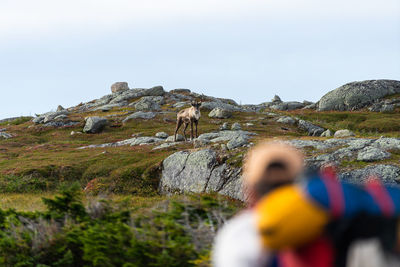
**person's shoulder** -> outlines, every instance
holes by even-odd
[[[235,216],[224,225],[217,234],[214,245],[213,254],[213,259],[215,267],[224,266],[258,266],[258,262],[265,256],[265,251],[263,251],[260,238],[257,231],[256,224],[256,213],[252,210],[246,210]]]

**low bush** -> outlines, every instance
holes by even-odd
[[[63,188],[61,194],[52,199],[42,199],[47,208],[44,212],[19,212],[15,210],[0,210],[0,266],[160,266],[182,266],[209,265],[210,249],[215,232],[226,219],[237,211],[240,206],[233,202],[213,196],[184,196],[179,199],[162,201],[149,209],[132,208],[103,199],[91,202],[87,207],[84,206],[79,185]]]

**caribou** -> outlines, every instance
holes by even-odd
[[[178,131],[182,124],[184,124],[184,128],[183,133],[185,141],[187,141],[186,136],[186,130],[189,124],[191,125],[191,133],[190,137],[192,141],[193,139],[193,124],[195,124],[195,135],[197,139],[198,135],[198,122],[201,116],[200,110],[201,102],[196,101],[192,101],[191,103],[191,107],[182,110],[178,112],[177,117],[176,127],[175,131],[174,140],[176,143],[176,136]]]

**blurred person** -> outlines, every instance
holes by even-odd
[[[246,157],[244,164],[243,177],[243,190],[248,203],[249,208],[243,211],[228,221],[218,233],[215,239],[212,256],[213,265],[217,267],[223,267],[268,266],[273,259],[273,255],[269,252],[267,248],[262,246],[262,242],[257,227],[257,214],[253,208],[260,199],[266,194],[274,189],[284,185],[291,184],[302,174],[304,165],[304,158],[301,152],[293,147],[287,144],[276,142],[268,142],[259,145],[250,150]]]
[[[399,231],[398,220],[400,213],[400,188],[396,186],[385,185],[378,179],[371,179],[363,186],[343,182],[338,180],[333,168],[329,167],[320,173],[316,173],[301,183],[280,187],[266,195],[258,201],[255,208],[257,216],[257,226],[264,247],[268,248],[270,252],[275,252],[275,266],[290,267],[302,266],[308,267],[316,266],[320,267],[341,266],[357,267],[366,266],[400,266],[396,249]],[[369,265],[364,265],[367,261]]]

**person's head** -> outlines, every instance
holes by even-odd
[[[255,202],[272,189],[285,184],[291,183],[303,172],[304,160],[302,153],[292,146],[281,142],[266,142],[256,146],[250,150],[246,157],[243,174],[245,190],[249,195],[249,202]]]

